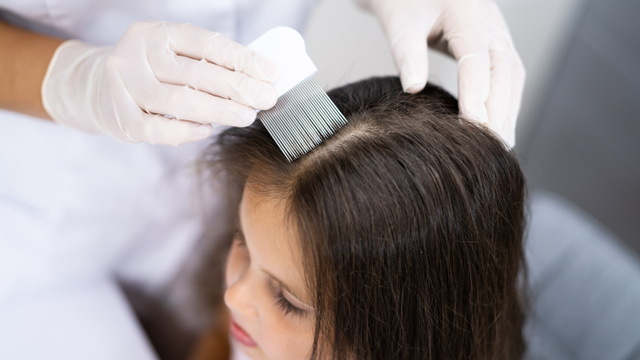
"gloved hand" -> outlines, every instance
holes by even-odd
[[[486,125],[500,135],[512,148],[515,144],[515,128],[526,76],[523,64],[514,47],[509,30],[496,4],[488,0],[355,0],[360,5],[376,14],[383,27],[390,42],[392,52],[405,92],[418,93],[426,84],[428,73],[427,44],[454,57],[458,64],[459,107],[462,115]]]
[[[221,35],[192,25],[160,22],[138,22],[131,25],[114,48],[92,46],[76,40],[67,41],[58,48],[50,64],[42,86],[43,105],[53,121],[86,131],[104,133],[126,142],[144,141],[154,144],[177,145],[206,138],[213,132],[212,124],[246,126],[256,119],[256,109],[268,109],[275,104],[277,97],[273,84],[277,76],[277,67],[263,57]]]

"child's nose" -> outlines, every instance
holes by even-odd
[[[246,271],[239,277],[237,281],[229,285],[225,292],[224,297],[225,304],[233,311],[239,313],[248,318],[257,318],[259,313],[253,302],[257,295],[252,292],[258,287],[256,286],[251,286],[251,276],[250,271]]]

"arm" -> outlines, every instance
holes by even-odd
[[[277,97],[273,84],[277,78],[277,67],[265,58],[219,34],[192,25],[152,21],[134,22],[114,47],[99,47],[76,40],[62,41],[26,31],[4,24],[0,29],[2,52],[0,59],[2,79],[0,98],[0,106],[10,109],[51,119],[57,123],[88,132],[107,134],[123,142],[148,142],[154,144],[178,145],[207,138],[212,132],[214,125],[247,126],[256,119],[256,109],[269,109],[275,104]]]
[[[55,51],[63,40],[31,32],[0,21],[0,49],[4,49],[0,53],[0,108],[6,109],[51,120],[42,105],[41,86],[50,61]]]

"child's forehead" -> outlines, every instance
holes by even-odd
[[[294,229],[288,225],[285,202],[275,197],[261,195],[245,187],[240,206],[240,229],[244,236],[253,264],[268,274],[274,277],[291,289],[293,293],[301,295],[301,300],[307,300],[305,284],[304,269]]]

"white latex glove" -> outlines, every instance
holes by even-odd
[[[85,131],[105,133],[126,142],[144,141],[149,143],[175,145],[204,139],[213,132],[212,124],[246,126],[256,119],[256,109],[268,109],[275,104],[277,97],[272,85],[277,76],[277,67],[263,57],[219,34],[192,25],[161,22],[138,22],[131,25],[114,48],[93,46],[74,40],[64,42],[55,53],[42,86],[43,105],[54,121]]]
[[[506,23],[498,7],[494,2],[486,0],[355,0],[358,4],[374,13],[381,23],[389,40],[393,55],[405,92],[416,93],[424,88],[428,77],[427,44],[454,57],[458,64],[459,107],[462,115],[486,125],[502,137],[511,148],[515,145],[515,128],[520,107],[526,74],[521,60],[515,49]]]

